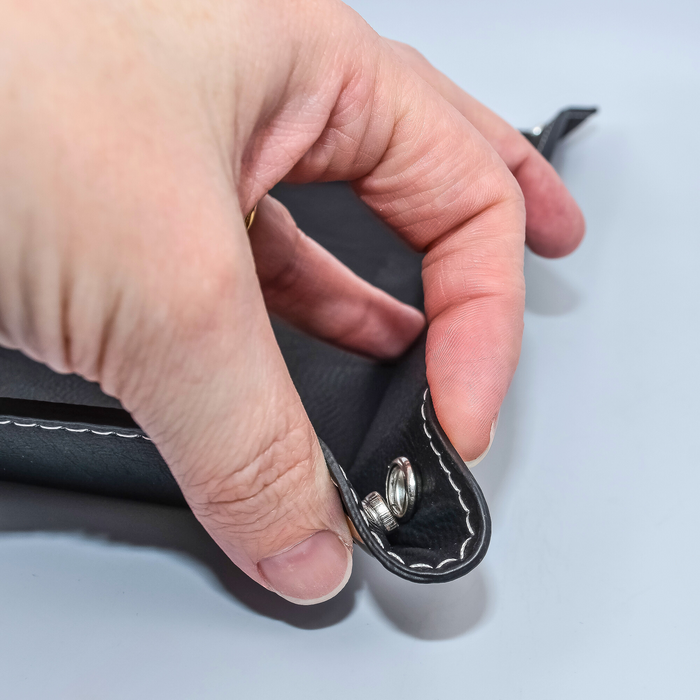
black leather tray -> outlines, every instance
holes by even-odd
[[[462,575],[476,566],[487,552],[491,531],[488,509],[479,486],[442,431],[435,416],[425,377],[424,338],[397,363],[381,363],[340,351],[273,321],[277,337],[292,377],[323,446],[327,462],[348,514],[365,546],[388,570],[416,582],[446,581]],[[0,349],[0,478],[170,504],[185,504],[182,494],[156,448],[117,400],[102,393],[98,386],[75,376],[58,375],[15,351]],[[421,257],[408,249],[356,199],[345,183],[299,186],[280,185],[272,193],[289,208],[299,226],[362,277],[408,304],[422,306]],[[421,493],[414,515],[389,533],[372,526],[359,503],[370,491],[384,492],[388,466],[396,457],[406,457],[421,475]],[[557,142],[593,111],[572,109],[562,111],[552,122],[525,135],[549,158]]]

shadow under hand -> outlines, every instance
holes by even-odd
[[[576,308],[580,301],[579,295],[571,285],[553,269],[554,263],[543,259],[526,250],[525,252],[524,269],[526,284],[526,309],[538,315],[553,316],[563,315],[570,312]]]
[[[446,640],[462,636],[477,627],[485,618],[489,605],[489,595],[484,576],[483,565],[466,576],[450,583],[427,585],[416,584],[388,574],[377,562],[358,548],[355,557],[355,570],[366,583],[370,594],[383,616],[395,627],[409,636],[424,640]]]
[[[204,565],[223,589],[241,603],[260,614],[303,629],[317,629],[335,625],[349,615],[355,604],[355,594],[362,581],[354,575],[339,595],[323,604],[307,607],[291,604],[254,582],[235,566],[211,538],[188,509],[163,506],[4,482],[0,482],[0,532],[36,531],[74,533],[118,543],[169,550],[188,557]]]

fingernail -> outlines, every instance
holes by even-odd
[[[485,458],[492,446],[498,423],[500,413],[494,420],[491,427],[489,444],[484,452],[473,460],[465,462],[467,466],[470,470],[477,465]]]
[[[282,597],[294,603],[305,605],[320,603],[333,597],[345,586],[352,569],[351,550],[331,531],[320,531],[289,549],[274,556],[261,560],[258,564],[258,571],[272,589]]]

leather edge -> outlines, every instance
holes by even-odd
[[[443,568],[413,568],[402,561],[400,557],[384,544],[381,537],[371,527],[360,505],[360,499],[343,469],[338,463],[329,448],[319,440],[331,476],[340,493],[343,504],[364,545],[375,558],[389,571],[407,580],[418,583],[438,583],[454,580],[472,571],[483,559],[488,549],[491,537],[491,518],[485,498],[478,483],[445,434],[438,422],[429,392],[425,392],[425,420],[429,428],[433,440],[437,440],[457,468],[459,473],[451,475],[460,482],[462,487],[470,490],[475,498],[478,508],[476,515],[480,521],[477,546],[472,549],[471,555]],[[430,441],[428,434],[421,438]]]

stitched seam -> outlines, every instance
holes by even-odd
[[[426,569],[437,570],[450,563],[456,562],[464,559],[467,545],[475,534],[470,523],[470,510],[464,502],[459,487],[454,483],[451,472],[444,464],[440,453],[433,443],[432,436],[427,427],[427,421],[425,409],[428,392],[427,388],[423,396],[423,401],[421,409],[421,415],[423,419],[423,429],[428,439],[431,448],[438,458],[439,464],[448,477],[449,482],[457,494],[460,505],[465,512],[467,529],[469,534],[461,546],[459,559],[453,558],[448,558],[442,561],[434,567],[426,563],[415,563],[407,566],[414,569],[422,568]],[[359,512],[367,528],[384,552],[406,566],[405,561],[396,553],[386,549],[382,540],[371,526],[363,510],[358,497],[342,466],[337,464],[347,484],[358,507]]]
[[[23,428],[39,428],[45,430],[63,430],[72,433],[89,433],[100,436],[114,436],[129,439],[139,438],[150,442],[152,440],[144,435],[133,433],[120,433],[116,431],[98,431],[86,428],[80,429],[59,425],[55,426],[50,426],[37,423],[22,423],[12,420],[0,421],[0,426],[5,426],[12,425]]]
[[[464,511],[466,516],[465,520],[469,534],[462,544],[460,550],[460,560],[464,559],[467,544],[473,538],[474,534],[470,521],[470,510],[463,501],[460,488],[454,482],[451,471],[447,468],[443,462],[441,454],[434,444],[432,439],[432,435],[428,429],[425,407],[427,399],[428,389],[426,389],[423,396],[423,402],[421,408],[421,415],[423,419],[423,429],[428,439],[431,448],[437,457],[440,465],[443,470],[447,475],[450,484],[457,494],[459,504]],[[420,568],[439,569],[447,564],[458,560],[454,558],[449,558],[442,561],[434,567],[428,564],[418,563],[410,565],[410,568]]]

